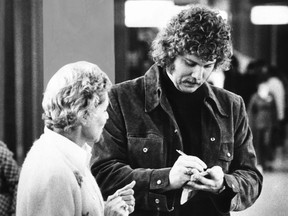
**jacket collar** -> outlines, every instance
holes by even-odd
[[[223,100],[219,100],[217,96],[215,94],[216,91],[215,90],[217,87],[212,86],[206,82],[203,85],[207,94],[207,98],[206,96],[205,101],[213,107],[212,105],[214,104],[218,112],[223,116],[229,117],[228,113],[229,112],[224,109],[227,109],[227,106],[225,106],[225,102]]]
[[[144,76],[145,101],[145,111],[148,112],[152,111],[154,109],[159,105],[161,98],[163,94],[162,86],[161,82],[160,75],[162,68],[158,67],[155,63],[146,73]],[[206,102],[211,105],[213,104],[216,105],[211,107],[216,107],[216,108],[220,114],[224,116],[228,116],[227,112],[226,112],[224,107],[221,102],[217,98],[213,89],[206,81],[203,85],[206,92],[207,96],[205,99]]]
[[[144,76],[144,81],[145,101],[145,111],[148,112],[152,111],[154,109],[159,105],[162,94],[162,91],[160,77],[160,72],[158,67],[155,63],[146,73]]]

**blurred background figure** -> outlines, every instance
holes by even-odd
[[[235,93],[241,95],[241,86],[243,89],[242,76],[239,70],[239,62],[236,56],[234,54],[231,58],[231,64],[230,69],[224,72],[225,77],[224,84],[223,88]]]
[[[271,162],[273,158],[272,151],[273,147],[272,145],[272,141],[274,129],[277,124],[277,114],[275,100],[273,96],[269,91],[269,87],[268,85],[267,78],[259,78],[257,84],[257,92],[252,95],[249,104],[247,112],[249,117],[249,122],[252,130],[253,136],[253,143],[257,154],[258,164],[264,171],[272,169]]]
[[[268,129],[270,138],[265,138],[266,147],[269,146],[269,150],[258,147],[269,154],[269,164],[267,166],[262,163],[264,170],[272,170],[280,166],[282,162],[285,142],[285,122],[286,96],[284,84],[285,76],[280,74],[278,67],[272,66],[266,61],[262,59],[252,60],[248,65],[246,73],[243,76],[243,91],[239,93],[243,98],[250,111],[250,120],[255,123],[254,126],[260,128],[259,122],[263,121],[261,125]],[[267,102],[268,96],[274,100],[276,115],[272,115],[273,118],[266,113],[267,119],[264,118],[264,114],[259,111],[261,106],[265,106],[263,102]],[[260,84],[263,93],[264,92],[263,81],[265,81],[265,92],[267,89],[267,97],[265,101],[263,97],[259,97],[259,81],[262,80]],[[254,139],[255,143],[262,143],[261,139],[264,139],[254,128]],[[266,104],[266,109],[271,105]],[[261,157],[268,157],[267,155]],[[258,106],[258,109],[254,108]],[[269,126],[273,125],[273,127]]]
[[[153,62],[152,58],[148,55],[150,48],[152,42],[156,35],[158,31],[157,29],[153,28],[130,28],[132,29],[128,29],[129,34],[129,48],[125,54],[127,63],[128,71],[128,75],[129,73],[128,79],[132,79],[140,76],[144,74],[149,68],[152,64]]]
[[[257,80],[260,74],[259,69],[259,62],[255,60],[253,60],[247,64],[246,72],[243,74],[242,81],[242,87],[240,93],[240,94],[243,98],[247,108],[251,98],[251,97],[257,90]]]
[[[13,153],[7,148],[6,144],[1,141],[0,142],[0,215],[3,216],[10,216],[15,215],[16,210],[16,201],[17,189],[19,174],[19,168],[17,163],[14,159],[13,157]]]
[[[276,118],[276,123],[277,123],[273,133],[273,150],[272,148],[273,154],[273,159],[274,161],[273,166],[276,168],[280,166],[284,158],[283,157],[285,141],[285,124],[286,124],[285,120],[286,101],[286,97],[287,97],[286,93],[288,84],[287,79],[283,73],[281,73],[281,71],[279,67],[275,66],[270,66],[268,69],[268,79],[267,83],[268,85],[269,91],[273,96],[275,99],[276,109],[277,113]]]

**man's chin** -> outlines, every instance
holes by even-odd
[[[94,143],[96,143],[100,141],[100,137],[102,136],[100,136],[94,139]]]
[[[200,86],[196,85],[192,85],[194,86],[185,86],[180,89],[181,92],[186,93],[192,93],[196,91]]]

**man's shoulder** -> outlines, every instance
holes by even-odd
[[[223,106],[221,107],[231,106],[233,103],[237,107],[241,106],[244,102],[241,96],[223,88],[218,87],[214,86],[211,86],[211,89],[213,93],[215,96],[215,100],[216,100]]]
[[[141,76],[137,77],[133,79],[128,80],[118,83],[117,83],[112,87],[112,91],[130,90],[137,89],[139,90],[140,87],[141,91],[144,87],[144,85],[149,86],[158,84],[159,76],[159,69],[156,65],[152,65],[148,70],[146,73]]]
[[[225,98],[233,100],[238,100],[242,97],[241,96],[235,93],[230,91],[223,88],[218,87],[211,85],[211,88],[212,90],[216,96]]]
[[[113,85],[112,89],[118,89],[127,88],[140,85],[143,81],[144,80],[144,76],[142,76],[132,79],[128,80],[118,83],[117,83],[114,85]]]
[[[144,87],[144,77],[142,76],[131,80],[124,81],[120,83],[118,83],[112,86],[112,88],[110,92],[110,96],[115,95],[113,96],[117,95],[117,97],[119,97],[129,95],[130,97],[134,95],[138,95],[143,93]]]

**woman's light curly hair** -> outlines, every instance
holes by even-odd
[[[108,77],[97,65],[85,61],[81,61],[65,65],[59,69],[54,76],[50,79],[43,97],[42,106],[44,111],[43,115],[43,119],[45,122],[45,126],[53,130],[55,128],[66,131],[74,128],[79,125],[79,120],[80,118],[90,114],[91,109],[96,107],[106,99],[106,94],[111,88],[112,84]]]
[[[218,12],[203,6],[195,5],[187,9],[180,12],[179,14],[172,18],[168,25],[159,32],[152,45],[152,51],[151,53],[154,60],[157,64],[163,67],[170,67],[178,55],[191,54],[195,55],[205,61],[212,61],[216,58],[215,68],[226,70],[228,69],[230,64],[232,53],[231,28],[224,19],[220,16]]]

